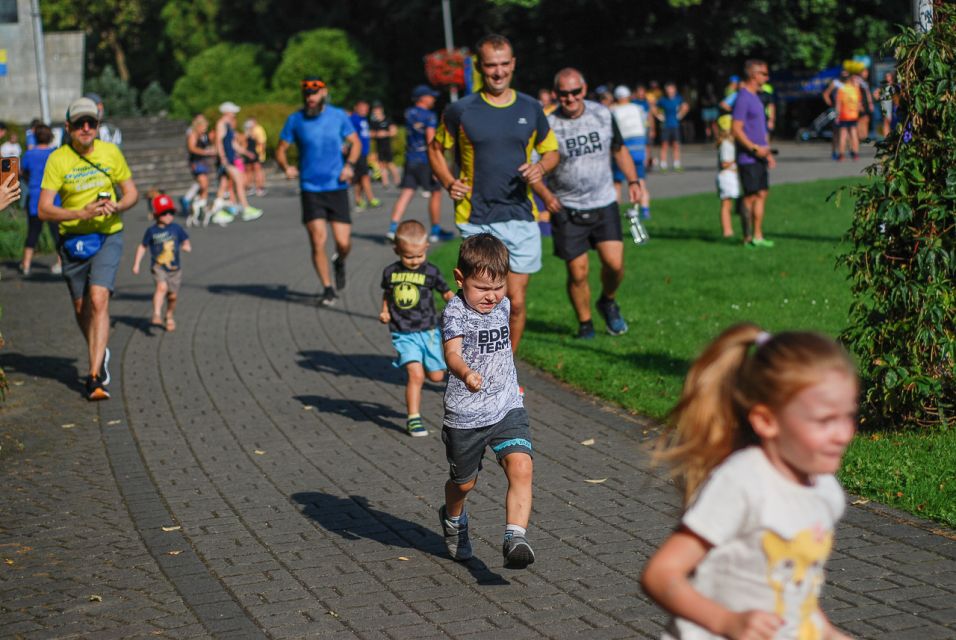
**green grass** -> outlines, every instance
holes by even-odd
[[[23,247],[27,232],[27,225],[26,216],[22,210],[14,205],[12,205],[0,213],[0,259],[14,259],[19,260],[22,256]],[[54,252],[54,244],[46,225],[44,225],[36,248],[38,254],[50,253]]]
[[[827,201],[829,194],[856,181],[843,179],[773,187],[769,198],[765,232],[777,245],[771,249],[748,249],[720,237],[717,196],[706,194],[658,200],[652,204],[653,217],[646,225],[652,240],[641,246],[625,242],[627,276],[617,296],[630,331],[616,338],[603,333],[603,321],[595,314],[598,338],[586,342],[573,339],[577,324],[565,291],[565,265],[551,254],[552,242],[546,238],[544,269],[532,278],[528,296],[528,322],[519,357],[567,383],[641,415],[661,419],[675,403],[691,360],[725,327],[741,321],[754,321],[772,332],[791,329],[809,329],[835,336],[845,327],[850,300],[846,271],[835,264],[853,212],[849,196]],[[956,437],[952,432],[930,434],[900,433],[871,439],[875,434],[862,434],[849,449],[841,478],[850,491],[956,526],[956,485],[952,471],[956,466]],[[458,244],[450,243],[436,249],[431,258],[449,274],[456,260]],[[591,252],[591,287],[594,300],[599,293],[599,261]]]

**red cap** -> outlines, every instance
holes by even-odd
[[[171,197],[166,194],[161,194],[155,197],[154,197],[151,204],[152,206],[153,215],[157,217],[168,212],[175,212],[175,206]]]

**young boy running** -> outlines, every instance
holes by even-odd
[[[384,295],[380,321],[389,325],[393,346],[399,354],[394,366],[405,367],[408,374],[406,397],[408,413],[406,429],[411,437],[427,436],[420,414],[421,392],[426,377],[433,382],[443,381],[446,369],[438,327],[438,317],[434,303],[433,291],[437,291],[447,301],[454,295],[437,267],[427,261],[428,235],[424,225],[409,219],[397,227],[394,250],[400,259],[385,268],[382,280]]]
[[[460,291],[448,304],[441,316],[445,358],[451,373],[444,398],[445,416],[442,436],[450,466],[450,477],[445,486],[445,504],[438,510],[447,548],[453,559],[463,561],[473,556],[464,504],[467,495],[475,486],[485,448],[490,446],[510,483],[506,495],[506,525],[503,546],[505,568],[522,569],[535,561],[534,553],[526,538],[532,499],[532,446],[528,419],[519,390],[511,346],[509,326],[510,302],[505,296],[506,280],[509,270],[509,255],[505,245],[491,234],[480,233],[463,240],[454,276]]]
[[[151,270],[156,286],[153,298],[153,308],[151,325],[161,327],[170,332],[176,329],[174,314],[182,278],[182,271],[180,263],[180,250],[190,252],[191,244],[185,230],[173,221],[175,206],[169,195],[161,194],[152,199],[151,206],[156,224],[146,230],[142,242],[137,248],[132,269],[134,274],[139,274],[141,260],[149,249],[151,257]],[[166,305],[165,319],[162,314],[164,301]]]

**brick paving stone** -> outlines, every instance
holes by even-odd
[[[535,508],[529,533],[539,558],[526,572],[503,571],[500,553],[505,479],[490,457],[469,505],[477,559],[461,565],[447,559],[435,515],[447,471],[440,437],[441,385],[427,385],[422,404],[431,437],[411,440],[403,432],[404,375],[391,366],[393,355],[387,332],[377,321],[380,269],[395,258],[380,242],[385,213],[356,215],[354,253],[348,262],[349,284],[336,308],[319,308],[295,193],[285,184],[264,201],[266,215],[255,223],[191,230],[195,252],[187,257],[176,333],[146,328],[152,282],[129,274],[130,251],[125,256],[112,306],[113,401],[89,405],[79,394],[84,354],[62,282],[52,278],[18,279],[5,271],[0,296],[9,301],[2,325],[8,344],[0,356],[14,386],[0,413],[3,494],[0,498],[0,558],[12,560],[0,570],[0,635],[32,637],[303,638],[657,638],[668,616],[644,598],[635,582],[648,556],[672,529],[680,511],[680,498],[667,481],[649,470],[643,432],[653,425],[564,388],[524,366],[519,367],[535,436]],[[850,508],[840,527],[823,603],[832,619],[860,638],[955,638],[956,538],[951,530],[873,504]],[[678,188],[680,178],[653,176],[658,196]],[[127,238],[139,237],[144,215],[127,215]],[[804,162],[799,171],[833,171],[829,163]],[[589,477],[608,477],[602,486],[582,482]],[[594,447],[579,446],[583,437],[595,437]],[[698,156],[709,172],[710,150]],[[22,442],[23,452],[10,451],[10,441]]]

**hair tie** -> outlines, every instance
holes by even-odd
[[[762,330],[756,337],[754,343],[759,347],[761,347],[772,339],[772,335],[768,332]]]

